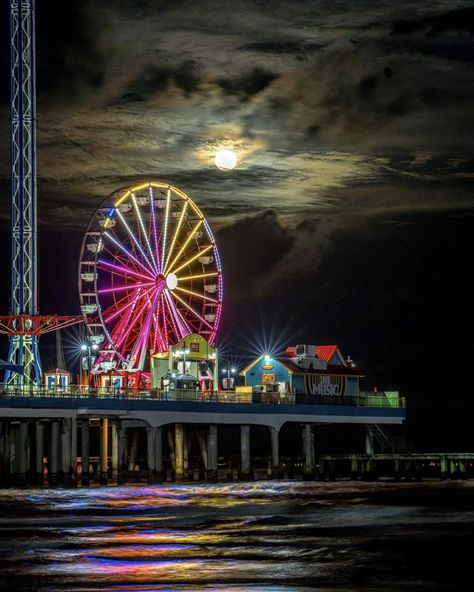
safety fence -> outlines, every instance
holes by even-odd
[[[393,393],[362,393],[356,396],[327,396],[281,393],[277,392],[253,393],[241,393],[234,391],[211,391],[205,392],[190,390],[177,390],[169,391],[158,389],[99,387],[76,385],[70,385],[66,387],[54,387],[4,384],[0,384],[0,398],[22,397],[41,398],[58,398],[77,399],[81,398],[98,399],[170,401],[213,403],[283,404],[340,405],[362,407],[393,408],[405,408],[405,399]]]

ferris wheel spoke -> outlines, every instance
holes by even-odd
[[[165,274],[172,269],[175,264],[179,259],[184,252],[187,246],[200,227],[203,223],[202,219],[197,222],[188,235],[184,243],[180,248],[177,254],[174,258],[171,264],[166,267],[164,273]]]
[[[214,277],[219,275],[219,272],[211,272],[207,273],[199,274],[187,276],[181,276],[178,278],[180,283],[181,282],[196,279],[207,278]]]
[[[149,303],[146,300],[139,309],[138,306],[131,314],[129,322],[122,333],[122,334],[117,341],[116,347],[121,347],[132,331],[137,325],[137,323],[142,317],[145,310]]]
[[[212,330],[213,328],[206,320],[189,305],[179,296],[174,292],[171,292],[172,296],[175,298],[183,305],[197,318],[209,328]]]
[[[109,323],[120,314],[121,314],[125,311],[130,307],[134,306],[138,301],[140,299],[153,289],[150,288],[143,293],[138,290],[136,295],[129,299],[129,301],[122,307],[117,310],[111,315],[106,318],[103,314],[104,322]]]
[[[129,251],[114,238],[111,234],[106,231],[104,235],[112,241],[127,257],[145,271],[150,277],[154,277],[154,272],[151,267],[147,267],[141,262]]]
[[[170,304],[176,312],[176,313],[182,322],[184,327],[186,328],[188,334],[193,332],[192,328],[184,317],[172,298],[170,297],[169,296]]]
[[[154,278],[150,275],[146,275],[135,271],[125,267],[116,265],[104,260],[100,259],[97,264],[97,267],[105,271],[108,269],[114,270],[110,272],[124,277],[129,276],[137,277],[142,278],[147,280],[151,280]]]
[[[171,197],[171,190],[172,189],[168,188],[166,199],[166,206],[164,222],[163,233],[162,243],[161,256],[161,269],[165,268],[164,267],[164,258],[166,250],[166,246],[168,231],[169,220],[169,216]]]
[[[143,258],[143,259],[147,264],[151,273],[155,273],[154,267],[152,263],[147,256],[141,245],[127,222],[121,212],[117,208],[117,213],[119,218],[127,231],[129,236],[130,237]],[[138,261],[137,259],[134,260]]]
[[[137,201],[134,193],[131,194],[132,200],[136,212],[140,227],[146,242],[147,248],[150,255],[152,264],[154,269],[157,274],[159,273],[157,265],[152,251],[147,232],[146,231]]]
[[[163,268],[166,270],[178,236],[188,207],[188,201],[186,201],[182,209],[175,231],[173,235],[172,241],[167,254]]]
[[[98,293],[114,293],[116,292],[129,290],[138,288],[151,286],[155,285],[155,282],[146,282],[148,283],[132,284],[128,285],[120,286],[113,288],[100,289],[99,288]]]
[[[183,264],[176,268],[170,268],[170,272],[177,274],[180,270],[189,265],[198,258],[208,252],[214,245],[213,246],[212,244],[207,246],[203,249],[199,251],[193,256],[189,259],[186,260]]]
[[[154,200],[154,195],[152,187],[150,185],[149,189],[150,209],[150,217],[153,237],[154,241],[155,255],[155,259],[157,263],[158,267],[158,271],[160,274],[162,270],[161,263],[161,258],[158,243],[158,234],[156,224],[156,220]]]
[[[185,293],[197,298],[201,299],[205,301],[208,301],[212,303],[218,303],[218,300],[203,295],[193,291],[182,288],[178,286],[174,289],[184,293]]]
[[[154,337],[153,342],[153,348],[155,352],[158,350],[163,352],[164,344],[163,338],[162,336],[159,321],[160,310],[162,305],[162,299],[161,296],[158,302],[157,308],[153,316]]]
[[[190,333],[189,327],[182,317],[179,313],[177,308],[170,296],[168,292],[169,291],[165,291],[165,297],[168,308],[173,320],[173,324],[178,335],[178,332],[181,339]]]
[[[163,329],[164,345],[166,350],[168,350],[169,346],[169,337],[167,323],[167,319],[165,310],[164,295],[165,291],[164,293],[163,291],[161,299],[162,303],[161,309],[162,313],[162,325]]]

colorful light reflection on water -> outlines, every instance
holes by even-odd
[[[54,590],[115,590],[147,592],[153,590],[260,590],[264,591],[319,590],[410,590],[419,585],[456,590],[469,589],[468,561],[462,561],[474,538],[474,484],[468,483],[381,484],[268,482],[250,484],[110,488],[69,490],[0,490],[0,589],[37,591]],[[444,571],[453,563],[449,581],[442,574],[436,558]],[[430,563],[425,562],[420,554],[422,548],[430,552]]]

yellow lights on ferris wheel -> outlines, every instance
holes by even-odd
[[[211,249],[215,245],[211,244],[206,247],[197,253],[192,257],[186,261],[182,265],[175,269],[172,270],[175,274],[198,258],[199,257],[203,255]]]
[[[189,234],[185,242],[182,246],[170,265],[166,266],[162,273],[166,273],[168,269],[171,269],[179,259],[192,239],[203,223],[202,219],[198,221]]]

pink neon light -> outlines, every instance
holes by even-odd
[[[176,298],[187,308],[209,328],[213,331],[213,327],[202,317],[190,306],[183,300],[175,294],[173,292],[172,295]]]
[[[145,275],[141,273],[137,272],[125,267],[116,265],[103,260],[99,260],[97,266],[102,265],[109,267],[118,271],[122,271],[126,275],[130,275],[143,278],[149,280],[153,279],[153,276],[150,274]]]
[[[166,302],[167,300],[168,307],[172,316],[175,327],[176,334],[178,332],[176,329],[176,325],[178,326],[179,332],[181,339],[191,332],[186,329],[185,325],[181,321],[177,313],[177,308],[174,303],[171,299],[168,292],[165,292]]]
[[[179,329],[176,321],[176,318],[171,309],[171,307],[168,300],[170,296],[165,293],[165,302],[168,312],[169,316],[171,319],[172,324],[174,333],[175,333],[176,337],[183,337],[180,326]]]
[[[142,263],[115,239],[112,235],[105,231],[104,234],[108,238],[122,251],[133,261],[143,269],[147,274],[151,274],[151,277],[153,277],[154,271],[153,269],[147,267]]]
[[[121,286],[113,288],[101,289],[97,291],[100,293],[106,293],[115,292],[133,289],[140,288],[148,286],[152,286],[155,285],[155,282],[149,282],[145,283],[137,284],[125,286]]]
[[[140,336],[137,349],[137,356],[139,360],[140,369],[143,365],[143,356],[146,352],[146,347],[148,343],[149,336],[151,323],[156,305],[160,297],[162,289],[162,285],[154,295],[153,300],[147,312],[144,322],[144,328]]]
[[[158,273],[161,274],[162,272],[161,268],[161,264],[160,249],[159,251],[157,232],[155,214],[153,191],[150,186],[150,201],[151,217],[153,236],[154,240],[155,252],[155,257],[157,262],[158,268]]]
[[[140,295],[138,293],[134,298],[136,299],[129,302],[123,307],[119,309],[114,313],[110,316],[106,318],[104,318],[104,322],[109,322],[115,318],[120,314],[126,310],[128,308],[133,305],[135,300],[137,300],[148,293],[154,289],[152,288],[147,289],[144,293]]]
[[[149,303],[145,301],[144,305],[142,307],[138,313],[136,313],[135,317],[126,330],[122,335],[118,342],[116,343],[116,347],[119,348],[128,336],[133,328],[141,317],[144,311],[148,304]]]

